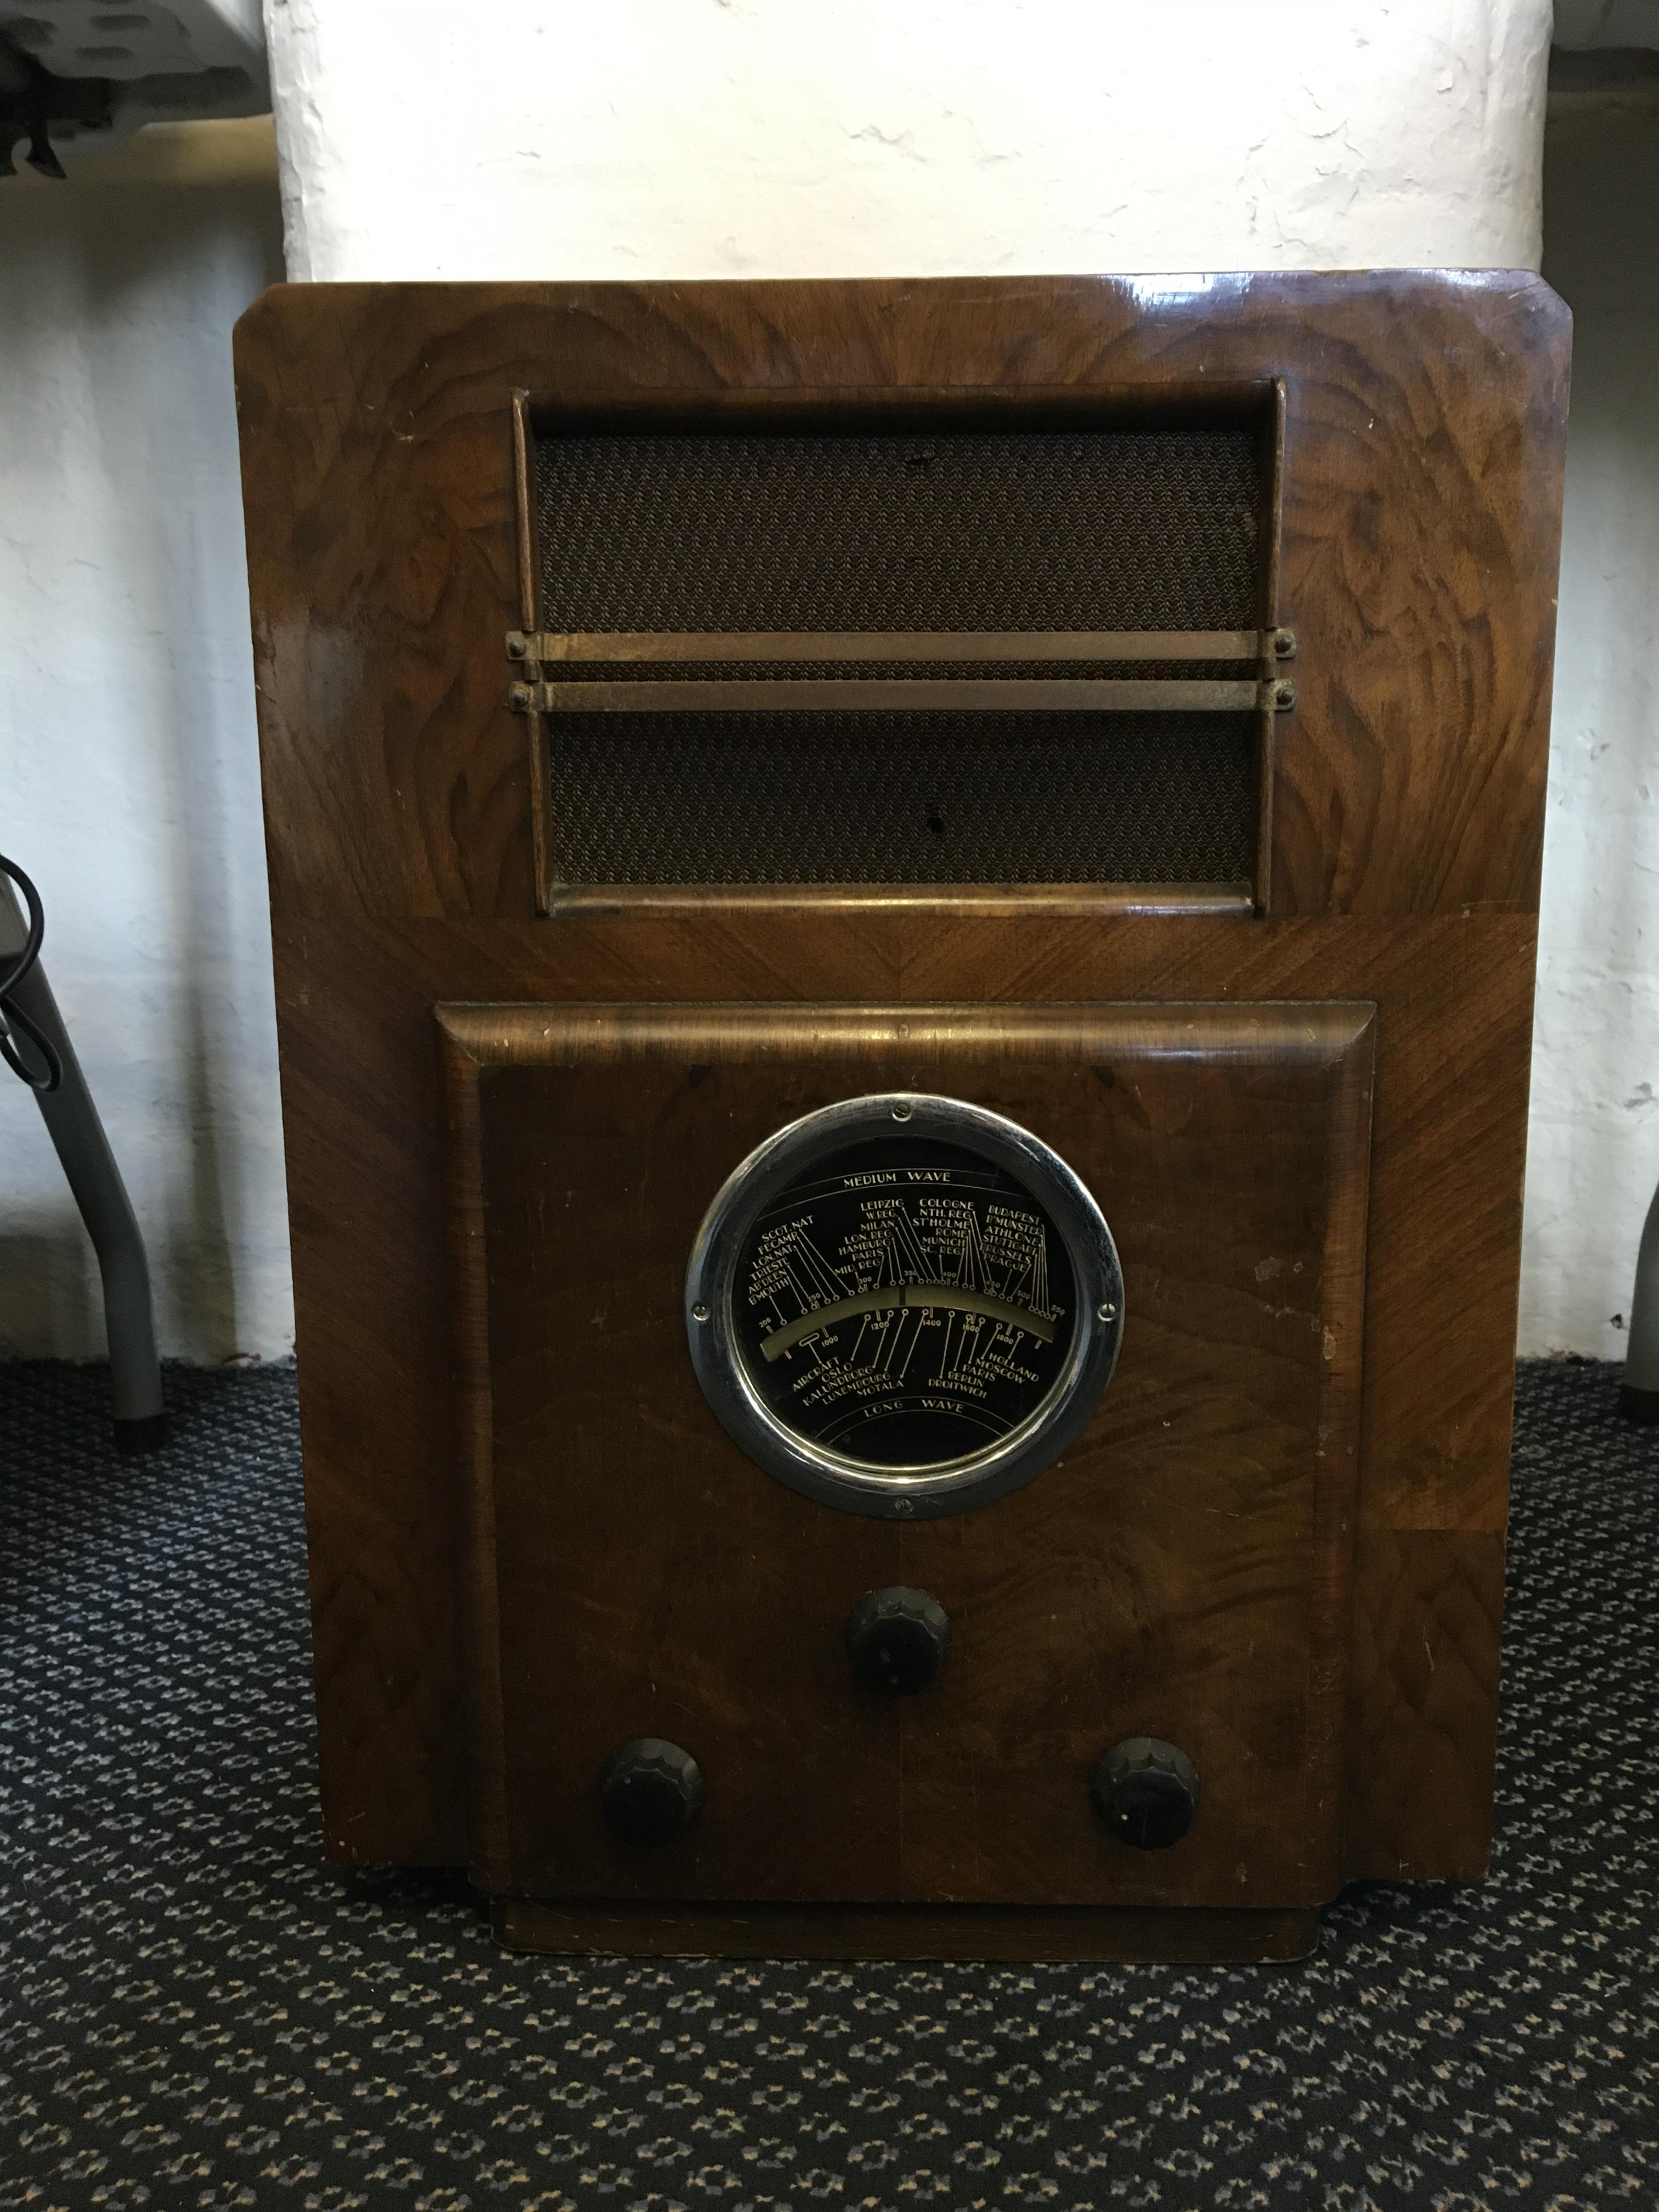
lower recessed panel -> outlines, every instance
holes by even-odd
[[[1346,1566],[1355,1470],[1370,1055],[1370,1009],[1329,1004],[1250,1006],[556,1006],[441,1008],[451,1092],[450,1187],[471,1418],[469,1601],[477,1878],[508,1898],[701,1904],[1304,1910],[1334,1888]],[[1013,1486],[990,1483],[934,1514],[848,1507],[768,1461],[768,1424],[851,1463],[874,1489],[969,1473],[1009,1438],[1036,1442]],[[863,1101],[852,1135],[886,1147],[872,1164],[834,1146],[757,1182],[731,1214],[724,1271],[705,1278],[711,1208],[779,1134]],[[893,1107],[926,1099],[963,1105],[966,1133],[1011,1127],[1060,1175],[1052,1186],[941,1132]],[[752,1433],[709,1387],[697,1308],[726,1317],[734,1376],[759,1408]],[[886,1423],[872,1364],[904,1361]]]

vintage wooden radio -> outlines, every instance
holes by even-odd
[[[327,1850],[354,1863],[465,1863],[509,1943],[532,1948],[999,1956],[1296,1956],[1344,1878],[1475,1875],[1489,1833],[1522,1175],[1565,399],[1567,315],[1534,278],[1491,273],[796,283],[283,288],[243,319],[237,356],[280,1012]]]

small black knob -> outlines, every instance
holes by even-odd
[[[1143,1737],[1124,1740],[1102,1754],[1091,1776],[1091,1794],[1099,1815],[1121,1839],[1138,1849],[1152,1850],[1172,1846],[1187,1833],[1196,1814],[1200,1796],[1200,1779],[1189,1759],[1174,1745],[1160,1740]]]
[[[603,1818],[613,1835],[626,1844],[646,1845],[664,1843],[685,1832],[700,1811],[705,1790],[699,1764],[680,1747],[661,1739],[643,1737],[627,1741],[610,1754],[599,1771],[599,1787]]]
[[[895,1694],[913,1694],[932,1686],[942,1670],[951,1651],[951,1625],[944,1609],[927,1592],[894,1586],[868,1593],[853,1609],[846,1626],[846,1643],[856,1679],[863,1686]]]

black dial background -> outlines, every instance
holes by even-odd
[[[970,1149],[894,1130],[825,1158],[766,1206],[745,1232],[732,1279],[732,1330],[751,1386],[775,1416],[799,1436],[860,1462],[890,1469],[942,1467],[997,1443],[1038,1412],[1064,1373],[1076,1328],[1074,1272],[1054,1220],[1014,1177]],[[765,1342],[811,1314],[863,1295],[865,1306],[811,1328],[768,1359]],[[906,1285],[943,1285],[938,1302],[901,1304]],[[868,1295],[887,1290],[895,1297],[872,1306]]]

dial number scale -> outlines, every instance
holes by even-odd
[[[1121,1328],[1121,1283],[1111,1236],[1091,1194],[1053,1152],[1018,1125],[957,1100],[903,1094],[842,1102],[781,1131],[742,1163],[708,1211],[687,1275],[688,1329],[693,1361],[710,1404],[735,1440],[769,1473],[825,1502],[860,1512],[935,1513],[964,1510],[1018,1486],[1051,1462],[1085,1424],[1110,1373]]]
[[[896,1468],[950,1462],[1006,1437],[1032,1414],[1062,1372],[1074,1325],[1073,1271],[1054,1224],[1009,1175],[960,1148],[896,1136],[857,1148],[783,1192],[756,1220],[737,1272],[738,1331],[752,1385],[793,1431],[875,1465]]]

